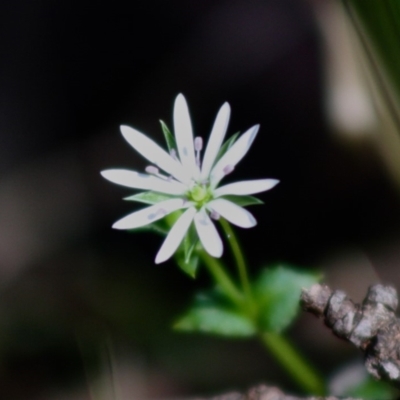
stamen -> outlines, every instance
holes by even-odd
[[[196,151],[201,151],[203,148],[203,141],[202,137],[196,137],[194,140],[194,146]]]
[[[229,164],[230,165],[228,165],[223,168],[223,172],[225,175],[225,176],[229,174],[234,170],[234,166]]]
[[[151,166],[147,166],[145,169],[146,172],[153,175],[158,175],[159,173],[159,169],[157,167],[150,165]]]
[[[216,210],[211,210],[210,215],[211,218],[215,220],[219,220],[220,218],[220,214],[215,211]]]
[[[200,137],[196,137],[194,140],[194,148],[196,152],[196,164],[200,169],[200,151],[202,150],[203,146],[203,139]]]
[[[160,173],[158,168],[154,166],[150,165],[145,168],[145,170],[148,174],[153,175],[161,179],[169,181],[172,180],[172,176],[166,176]]]
[[[177,160],[177,153],[175,149],[171,149],[170,152],[171,157],[175,160]]]

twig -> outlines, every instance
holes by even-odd
[[[251,389],[243,394],[236,392],[232,392],[206,399],[202,398],[194,399],[191,400],[359,400],[361,399],[349,398],[340,398],[332,396],[324,397],[304,397],[302,398],[286,394],[276,387],[263,385],[259,385]]]
[[[397,291],[391,286],[386,286],[379,284],[371,286],[362,304],[356,304],[341,290],[332,291],[328,286],[316,284],[307,290],[303,290],[301,301],[304,309],[323,319],[325,323],[335,335],[352,343],[364,353],[366,370],[377,379],[389,380],[398,387],[400,384],[400,321],[395,314],[398,303]]]

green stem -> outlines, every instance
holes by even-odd
[[[300,355],[296,349],[291,345],[289,341],[282,336],[275,333],[265,332],[259,336],[262,342],[292,377],[306,392],[321,396],[325,395],[325,386],[324,381],[320,376]]]
[[[237,264],[238,271],[243,293],[236,286],[226,272],[220,261],[212,257],[204,250],[200,250],[200,255],[205,265],[206,265],[214,279],[221,287],[229,298],[239,306],[243,306],[243,300],[247,303],[245,308],[248,315],[257,325],[257,313],[256,306],[253,299],[250,282],[247,273],[246,263],[238,241],[231,226],[225,219],[221,218],[220,222],[230,245],[232,252]],[[306,392],[322,396],[325,392],[325,387],[324,382],[319,375],[302,357],[286,338],[275,333],[265,332],[260,332],[259,337],[261,341],[267,349],[277,360],[287,372]]]
[[[199,253],[204,263],[213,277],[217,284],[219,284],[227,296],[235,303],[239,305],[243,305],[243,296],[239,290],[226,273],[223,267],[219,261],[215,258],[209,255],[205,250],[201,250]]]
[[[244,293],[249,303],[252,303],[252,294],[251,287],[248,276],[247,271],[245,260],[238,241],[232,228],[230,224],[224,218],[220,218],[220,222],[224,231],[225,231],[226,237],[230,245],[233,254],[236,261],[240,280],[241,282]]]

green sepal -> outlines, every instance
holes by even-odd
[[[186,261],[184,257],[182,256],[177,256],[177,263],[180,268],[184,272],[192,278],[195,278],[199,265],[199,257],[198,255],[194,253]]]
[[[130,196],[124,198],[124,200],[130,201],[134,201],[142,203],[147,204],[153,205],[158,203],[169,199],[174,198],[175,197],[167,194],[166,194],[150,191],[146,192],[143,192]]]
[[[136,233],[137,232],[148,232],[146,231],[154,232],[163,236],[167,235],[169,230],[164,221],[157,221],[152,223],[145,226],[133,229],[130,229],[127,231]]]
[[[196,273],[199,265],[199,258],[198,254],[194,251],[199,242],[198,236],[195,229],[193,223],[189,229],[181,245],[180,246],[176,256],[176,260],[180,268],[191,277],[194,278],[196,277]]]
[[[228,139],[227,139],[221,147],[219,151],[215,160],[214,165],[218,162],[221,157],[229,150],[236,140],[240,133],[241,132],[238,132],[234,134]]]
[[[166,141],[169,152],[172,150],[177,150],[177,147],[175,138],[164,121],[160,120],[161,127]]]
[[[257,303],[259,311],[259,317],[258,322],[262,331],[279,333],[289,326],[298,314],[300,308],[299,303],[300,296],[302,288],[307,288],[321,279],[321,275],[314,272],[299,270],[283,265],[279,265],[274,267],[265,269],[260,274],[253,287],[255,299]]]
[[[251,320],[232,307],[226,300],[214,295],[210,296],[201,295],[197,297],[192,308],[173,325],[174,329],[186,332],[198,332],[226,337],[247,338],[256,335],[256,328]]]
[[[223,195],[225,196],[221,196],[221,198],[228,200],[234,203],[239,206],[246,207],[244,206],[254,205],[258,205],[263,204],[265,203],[261,200],[253,196],[247,195]]]

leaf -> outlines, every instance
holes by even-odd
[[[312,272],[298,270],[285,266],[278,266],[263,270],[254,285],[254,294],[259,307],[259,321],[262,330],[266,331],[279,333],[289,325],[295,318],[299,310],[299,302],[301,289],[309,287],[320,280],[320,275]]]
[[[175,324],[173,328],[181,331],[192,332],[194,331],[228,337],[252,337],[256,332],[254,325],[249,319],[235,312],[215,306],[207,306],[205,307],[194,307]]]
[[[265,203],[261,200],[253,196],[249,195],[226,195],[221,197],[223,198],[243,207],[251,205],[258,205],[263,204]]]
[[[346,390],[343,394],[345,396],[349,396],[357,398],[361,398],[365,400],[373,400],[377,399],[382,400],[389,400],[393,399],[398,398],[398,391],[387,382],[379,381],[375,380],[370,376],[366,376],[364,380],[356,385]]]
[[[209,292],[197,294],[193,305],[184,316],[179,319],[174,325],[174,329],[187,332],[198,332],[217,335],[227,337],[249,337],[256,335],[256,327],[252,320],[245,315],[243,309],[239,309],[236,305],[232,304],[231,300],[225,295],[221,289],[217,288]]]
[[[169,152],[171,152],[171,150],[175,150],[175,152],[177,148],[175,139],[173,135],[166,124],[165,125],[164,121],[160,120],[161,127],[166,141]]]
[[[148,192],[143,192],[124,198],[124,200],[130,201],[134,201],[151,205],[173,198],[173,196],[161,193],[159,193],[151,191],[146,191]]]
[[[226,153],[229,148],[233,145],[237,138],[240,133],[241,132],[238,132],[234,134],[228,139],[227,139],[221,147],[214,162],[214,165],[218,162],[221,157]]]

